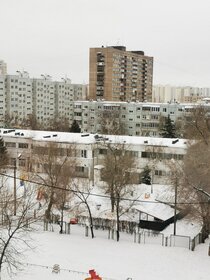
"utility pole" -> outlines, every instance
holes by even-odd
[[[176,177],[175,188],[175,197],[174,212],[174,235],[176,235],[176,224],[177,218],[176,220],[177,210],[177,190],[178,184],[177,179]]]
[[[17,202],[16,187],[16,168],[17,170],[16,161],[16,157],[14,160],[14,216],[16,216],[16,206]]]

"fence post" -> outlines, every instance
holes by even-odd
[[[86,224],[85,229],[85,236],[88,237],[88,226]]]
[[[108,239],[110,239],[111,231],[110,227],[109,229],[108,227]]]
[[[210,243],[209,243],[208,256],[210,256]]]
[[[46,221],[44,221],[44,231],[48,231],[48,222]]]
[[[192,241],[191,246],[191,250],[194,251],[195,247],[195,238],[193,238]]]
[[[165,239],[165,245],[167,248],[168,244],[168,236],[166,236]]]
[[[111,230],[111,236],[113,240],[114,238],[114,229]]]
[[[139,233],[138,236],[138,242],[140,245],[141,241],[141,233]]]
[[[70,223],[68,223],[68,229],[67,233],[70,234]]]
[[[136,243],[136,231],[134,231],[134,243]]]

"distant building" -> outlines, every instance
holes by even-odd
[[[195,103],[201,101],[203,98],[210,97],[210,88],[202,88],[186,86],[182,87],[167,85],[154,85],[153,88],[152,98],[152,102],[156,102],[161,103],[170,102],[191,103]]]
[[[89,98],[95,100],[100,99],[104,99],[108,101],[135,101],[139,100],[141,102],[152,101],[152,90],[153,68],[153,57],[145,56],[143,51],[126,51],[126,47],[122,46],[110,46],[112,47],[90,48],[89,69]]]
[[[2,60],[0,60],[0,75],[6,75],[7,73],[7,64]]]

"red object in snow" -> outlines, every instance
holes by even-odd
[[[78,219],[77,218],[73,218],[71,219],[70,220],[70,224],[77,224],[78,223]]]
[[[102,280],[102,278],[97,275],[96,274],[95,270],[89,270],[89,274],[90,274],[92,280]]]

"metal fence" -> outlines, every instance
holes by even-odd
[[[134,237],[136,235],[136,239],[134,238],[134,242],[136,242],[144,244],[155,244],[164,246],[164,234],[154,231],[145,230],[141,232],[140,233],[134,233]]]
[[[151,230],[147,230],[136,227],[136,223],[121,223],[120,230],[120,239],[136,243],[143,244],[155,244],[163,246],[178,247],[186,248],[192,250],[199,244],[202,243],[202,234],[200,233],[196,235],[192,240],[190,236],[176,235],[165,236],[164,234],[157,231]],[[113,223],[111,227],[110,226],[111,224],[105,220],[101,224],[95,219],[93,224],[94,232],[94,236],[101,238],[106,238],[116,240],[116,230]],[[86,236],[90,236],[90,226],[84,223],[80,223],[76,225],[70,225],[70,223],[65,223],[64,221],[63,232],[65,234],[81,234]],[[49,223],[44,222],[44,230],[49,231],[54,231],[56,223],[57,225],[57,231],[59,227],[59,222],[54,220],[54,223]]]
[[[194,251],[195,247],[200,244],[201,244],[203,240],[202,235],[202,233],[197,234],[192,240],[191,245],[191,250]]]

